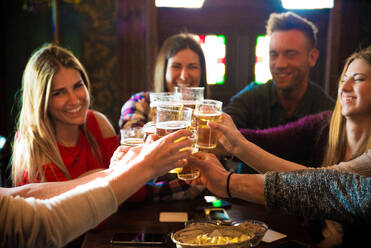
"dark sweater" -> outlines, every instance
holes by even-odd
[[[244,129],[240,129],[240,131],[248,140],[275,155],[288,160],[313,167],[320,167],[328,138],[328,129],[332,111],[326,111],[320,113],[307,116],[293,122],[280,126],[263,130]]]
[[[357,245],[369,243],[369,236],[371,229],[371,179],[357,175],[339,171],[326,169],[310,169],[283,173],[273,172],[268,172],[265,177],[265,191],[266,207],[272,211],[278,211],[281,213],[308,217],[319,220],[324,219],[330,219],[338,221],[344,224],[344,230],[343,247],[365,247]],[[366,166],[371,165],[371,151],[369,155],[365,154],[361,156],[368,158],[363,160]],[[358,158],[347,163],[355,162]]]

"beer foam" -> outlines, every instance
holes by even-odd
[[[185,129],[191,125],[191,122],[189,121],[165,121],[167,122],[162,122],[156,123],[156,128],[164,129],[169,130],[176,130]]]

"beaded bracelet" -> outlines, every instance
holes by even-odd
[[[232,198],[232,196],[230,192],[230,186],[229,188],[230,183],[230,179],[231,175],[235,172],[231,172],[228,174],[227,181],[227,188],[226,186],[228,197],[231,198]]]

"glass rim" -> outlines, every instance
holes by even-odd
[[[214,103],[220,105],[224,104],[223,103],[222,101],[211,99],[205,99],[198,101],[198,105],[210,105]]]
[[[159,111],[159,109],[163,109],[168,111],[175,112],[184,111],[184,110],[188,112],[189,110],[189,112],[193,112],[193,109],[188,107],[183,107],[179,109],[175,109],[171,108],[171,105],[166,106],[162,105],[164,106],[157,106],[157,111]],[[181,104],[179,104],[183,106],[185,105]]]
[[[136,130],[140,130],[144,127],[142,127],[136,126],[138,127],[134,127],[122,128],[121,127],[120,132],[123,131]]]
[[[167,91],[169,92],[149,92],[149,95],[174,95],[179,94],[181,93],[175,92],[171,92]]]
[[[182,98],[182,93],[178,92],[150,92],[149,95],[149,101],[152,102],[171,100],[181,100]]]
[[[158,101],[152,102],[150,103],[150,107],[157,107],[155,108],[159,107],[164,106],[162,107],[175,106],[179,106],[183,105],[181,101],[181,100],[177,101]]]
[[[186,88],[187,89],[205,89],[205,87],[199,87],[201,86],[195,87],[186,87],[180,86],[182,87],[176,86],[175,85],[174,89]]]

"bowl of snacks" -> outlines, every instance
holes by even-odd
[[[254,237],[252,238],[250,247],[254,247],[258,245],[261,241],[268,229],[268,226],[263,222],[256,220],[246,220],[246,221],[234,224],[234,225],[239,227],[249,232],[254,234]]]
[[[172,241],[176,244],[177,248],[193,248],[197,247],[202,248],[210,247],[231,248],[239,248],[250,247],[252,239],[254,238],[254,234],[238,226],[226,225],[219,225],[212,223],[202,222],[204,223],[192,223],[188,225],[183,229],[179,230],[171,235]]]

